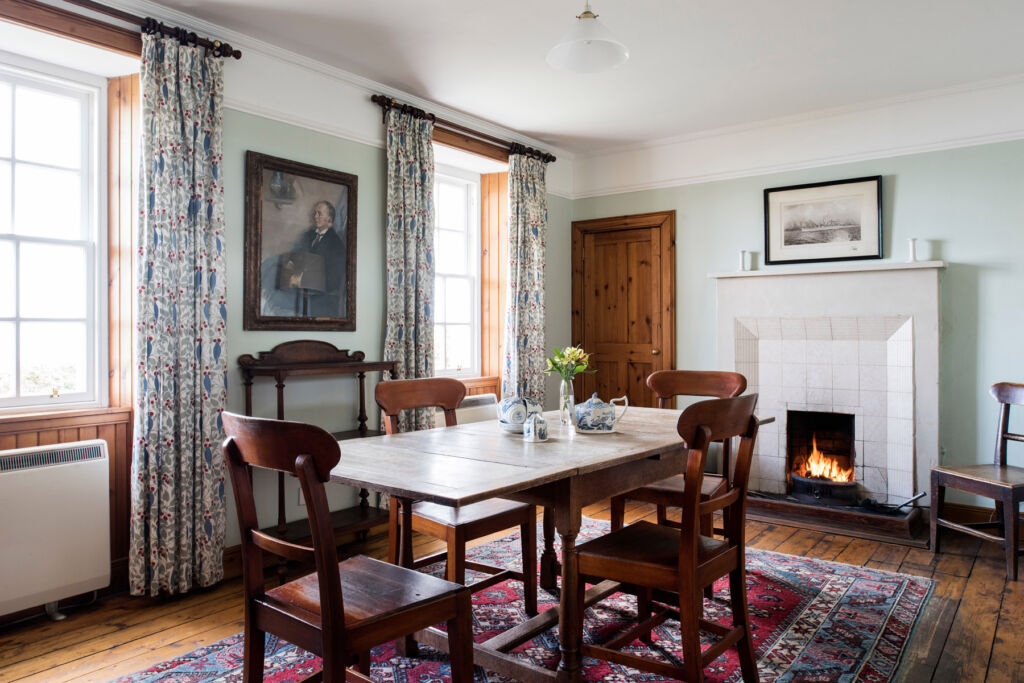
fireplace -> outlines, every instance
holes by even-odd
[[[844,506],[858,504],[860,498],[855,475],[855,416],[851,414],[817,411],[789,410],[787,414],[786,455],[787,489],[793,497],[804,502],[823,505]]]

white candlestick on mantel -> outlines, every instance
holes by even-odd
[[[908,238],[908,253],[907,262],[909,263],[916,262],[917,259],[916,254],[916,238]]]

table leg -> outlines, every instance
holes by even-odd
[[[408,568],[413,569],[412,526],[412,512],[413,500],[400,497],[393,497],[393,503],[397,503],[400,507],[398,565]],[[418,644],[411,635],[395,640],[396,651],[399,656],[408,657],[416,657],[418,653]]]
[[[559,679],[571,683],[578,683],[581,679],[582,608],[579,602],[582,594],[578,566],[578,558],[575,547],[575,541],[581,527],[582,519],[581,509],[569,509],[563,518],[560,514],[557,524],[562,546],[562,587],[559,606],[559,631],[561,658],[558,668]]]
[[[544,545],[540,562],[540,587],[550,591],[556,588],[556,578],[558,571],[556,566],[558,562],[553,543],[555,531],[553,508],[543,507],[543,539]]]

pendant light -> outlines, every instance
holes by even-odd
[[[573,25],[547,54],[546,61],[552,66],[561,70],[583,73],[591,73],[603,71],[619,66],[627,61],[629,56],[628,48],[614,37],[610,31],[598,20],[597,15],[593,13],[587,0],[583,12],[576,17],[576,21]]]

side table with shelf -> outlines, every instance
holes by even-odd
[[[366,361],[364,352],[340,349],[327,342],[311,340],[298,340],[279,344],[269,351],[259,352],[257,356],[246,354],[238,358],[245,391],[245,415],[252,415],[252,386],[255,377],[270,377],[275,380],[277,393],[276,406],[276,419],[285,419],[284,391],[287,378],[291,376],[312,375],[356,375],[359,388],[359,408],[357,429],[338,432],[331,434],[339,440],[379,435],[381,431],[368,429],[365,401],[365,377],[367,372],[394,371],[395,363],[391,361]],[[357,532],[363,540],[370,529],[388,522],[388,512],[368,505],[369,492],[364,488],[359,491],[360,504],[331,513],[331,517],[336,536]],[[308,525],[303,519],[288,524],[285,513],[284,473],[279,472],[277,484],[278,492],[278,516],[276,525],[264,530],[292,543],[309,536]],[[285,567],[283,559],[278,568],[279,579],[284,580]]]

